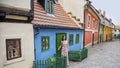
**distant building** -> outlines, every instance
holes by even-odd
[[[0,3],[0,68],[32,68],[34,57],[34,41],[33,36],[34,38],[33,33],[33,27],[31,23],[31,21],[33,17],[31,5],[31,0],[1,0]]]
[[[100,20],[99,26],[99,30],[98,28],[99,34],[99,36],[98,43],[103,42],[103,34],[104,30],[105,20],[103,14],[102,15],[101,10],[98,11],[97,9],[97,12],[99,15],[101,22]]]
[[[107,19],[106,17],[106,13],[105,10],[102,14],[101,10],[98,11],[97,9],[97,12],[99,15],[101,22],[100,20],[99,27],[99,43],[104,41],[108,41],[113,39],[113,36],[114,24],[113,24],[111,19]]]
[[[118,39],[120,34],[120,26],[115,26],[114,33],[114,39]]]
[[[87,1],[87,4],[85,6],[85,20],[84,18],[85,22],[85,37],[84,42],[85,40],[85,46],[93,45],[98,42],[98,31],[100,20],[100,18],[98,14],[97,13],[96,8],[95,10],[94,5],[93,7],[90,1]]]
[[[103,32],[104,30],[103,34],[104,36],[103,37],[103,41],[108,41],[112,40],[113,36],[113,32],[114,26],[112,23],[111,19],[107,19],[105,16],[105,24],[104,28]]]

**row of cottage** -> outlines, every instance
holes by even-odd
[[[75,0],[77,1],[69,0],[15,0],[17,1],[12,0],[8,1],[9,0],[1,0],[0,5],[0,51],[0,68],[21,68],[21,66],[23,66],[22,68],[31,68],[34,60],[44,60],[48,58],[53,56],[53,55],[61,52],[57,50],[60,45],[61,37],[66,34],[69,45],[69,51],[81,50],[83,47],[87,47],[87,46],[106,41],[112,40],[113,35],[112,31],[114,27],[114,24],[113,24],[111,19],[106,18],[105,13],[106,12],[102,13],[99,9],[98,11],[91,3],[91,1],[87,0],[88,1],[82,0]]]

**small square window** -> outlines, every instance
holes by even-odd
[[[16,58],[20,58],[21,56],[21,39],[6,39],[6,48],[7,60],[11,60]]]
[[[74,37],[73,34],[70,34],[69,37],[69,45],[73,45],[73,41]]]
[[[41,43],[42,47],[42,51],[45,51],[49,49],[49,36],[42,36]]]
[[[76,34],[76,43],[79,43],[79,34]]]

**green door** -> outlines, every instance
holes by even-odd
[[[59,51],[58,49],[61,44],[62,36],[64,36],[65,35],[66,37],[66,33],[57,33],[56,36],[56,52],[57,54],[61,54],[61,48]]]

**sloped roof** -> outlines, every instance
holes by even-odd
[[[116,30],[120,30],[120,26],[118,25],[116,26],[115,27]]]
[[[90,7],[94,12],[100,21],[101,21],[100,17],[96,10],[96,8],[92,5],[90,5]]]
[[[101,21],[100,17],[97,11],[96,12],[96,8],[92,5],[90,1],[88,1],[85,5],[85,9],[90,10],[91,10],[91,14],[92,12],[94,16],[100,21]]]
[[[91,4],[88,4],[88,5],[96,14],[100,20],[100,24],[107,26],[111,28],[114,28],[114,24],[107,18],[102,15],[104,14],[100,14],[98,10]]]
[[[54,16],[51,16],[46,13],[44,9],[40,4],[40,3],[37,2],[37,0],[34,0],[34,18],[32,22],[34,24],[42,25],[43,26],[57,26],[62,27],[75,28],[79,28],[77,24],[70,18],[63,8],[59,3],[54,4]]]
[[[100,18],[101,21],[100,24],[105,25],[104,17],[103,14],[96,9],[95,9]]]

